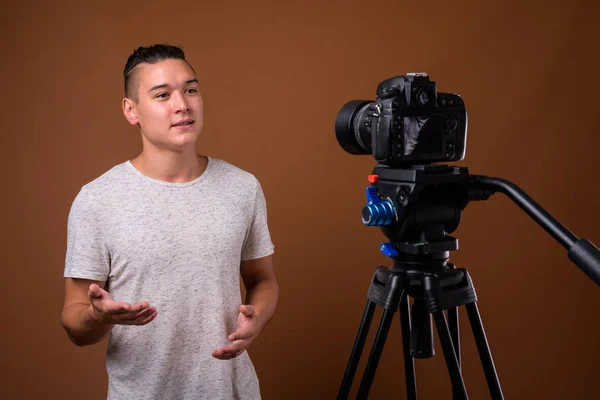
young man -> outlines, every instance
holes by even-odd
[[[147,48],[140,47],[129,57],[125,69],[125,97],[122,102],[123,113],[130,124],[140,126],[143,151],[135,158],[116,166],[83,187],[74,200],[69,217],[65,275],[66,281],[65,302],[61,318],[63,325],[72,341],[79,346],[94,344],[110,334],[107,361],[108,399],[260,399],[257,376],[246,350],[275,312],[279,290],[273,267],[273,248],[267,224],[265,199],[260,185],[254,176],[223,161],[196,154],[195,143],[203,127],[203,104],[196,75],[179,47],[155,45]],[[240,303],[240,273],[247,292],[245,304]]]

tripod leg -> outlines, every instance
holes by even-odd
[[[460,367],[461,362],[460,341],[459,318],[458,311],[457,307],[453,307],[447,310],[448,316],[448,320],[449,328],[453,343],[456,355],[457,361]]]
[[[493,400],[503,400],[504,398],[488,344],[485,333],[476,302],[466,304],[466,307],[468,315],[482,364],[490,392]]]
[[[337,398],[339,400],[344,400],[348,398],[349,393],[364,346],[365,341],[367,337],[376,305],[376,303],[368,299],[361,321],[360,325],[350,357]]]
[[[395,311],[395,309],[384,309],[383,315],[378,328],[374,342],[365,370],[357,395],[357,399],[367,399],[368,393],[370,389],[376,370],[391,324]]]
[[[403,292],[399,306],[402,335],[403,353],[404,357],[405,373],[407,396],[407,400],[417,400],[416,385],[416,380],[414,363],[414,359],[411,355],[410,350],[410,334],[411,330],[410,313],[410,306],[407,294]]]
[[[457,307],[453,307],[447,310],[448,323],[451,336],[454,347],[459,368],[461,368],[461,360],[460,343],[459,320],[458,310]],[[453,399],[460,399],[460,393],[457,393],[453,388]]]
[[[446,319],[443,311],[441,310],[433,313],[438,333],[444,354],[444,356],[451,379],[454,397],[459,396],[456,398],[463,400],[468,400],[466,389],[459,366]]]

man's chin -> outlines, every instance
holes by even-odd
[[[200,134],[201,133],[197,131],[184,132],[186,133],[178,132],[169,132],[169,134],[165,135],[161,138],[158,137],[150,138],[143,134],[143,141],[145,146],[150,146],[159,150],[183,151],[190,147],[194,148],[197,140]]]
[[[161,151],[168,151],[178,153],[183,153],[187,151],[195,152],[195,147],[196,139],[192,140],[178,141],[173,141],[157,143],[150,143],[149,145],[156,150]]]

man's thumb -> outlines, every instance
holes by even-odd
[[[254,309],[252,306],[248,305],[241,305],[240,310],[241,313],[248,317],[251,317],[254,313]]]
[[[91,297],[99,298],[102,294],[102,292],[100,288],[97,284],[91,284],[89,288],[89,293]]]

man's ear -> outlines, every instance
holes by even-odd
[[[137,125],[139,121],[136,115],[135,106],[135,104],[133,100],[129,98],[125,97],[122,102],[122,107],[123,113],[125,117],[129,122],[129,123],[133,125]]]

